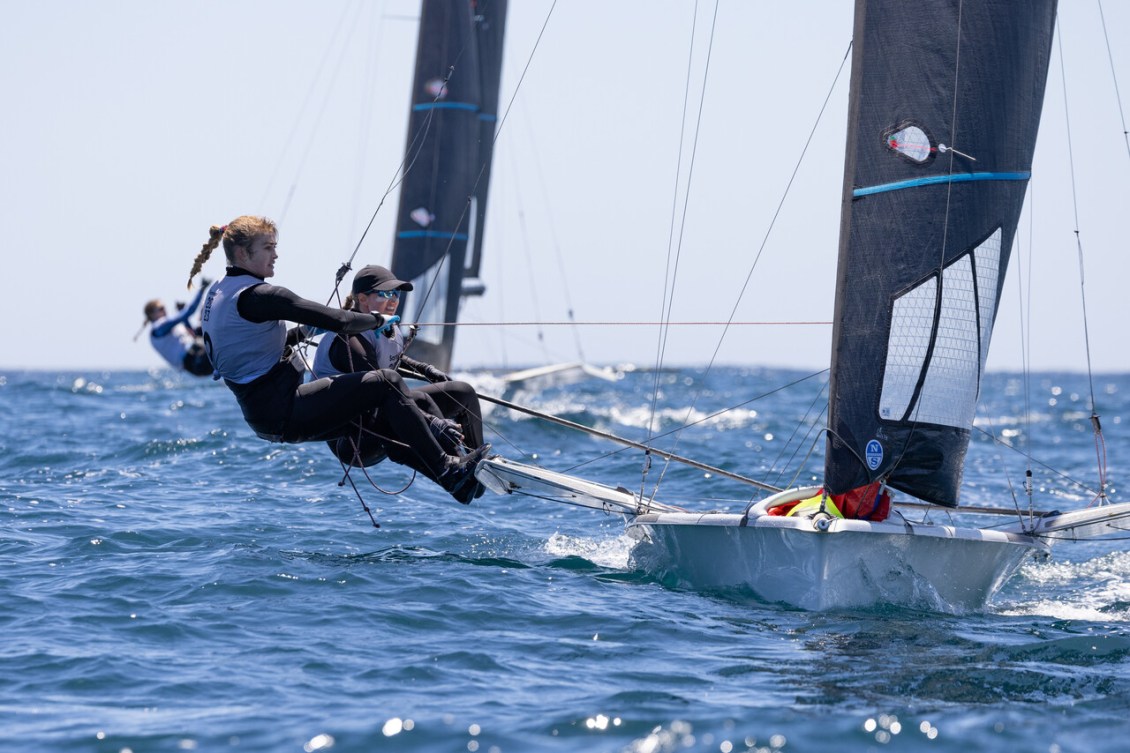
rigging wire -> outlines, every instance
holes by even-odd
[[[648,458],[653,453],[672,461],[683,463],[728,478],[775,492],[782,490],[750,478],[685,457],[678,456],[620,436],[582,425],[554,415],[519,405],[503,399],[479,393],[481,398],[493,403],[558,425],[612,441],[632,449],[643,450]]]
[[[355,164],[351,206],[349,214],[349,227],[356,227],[360,206],[360,199],[367,174],[368,154],[373,132],[372,126],[377,98],[373,96],[362,96],[359,120],[357,159]],[[385,15],[377,15],[378,5],[370,5],[371,17],[367,26],[369,30],[366,47],[362,92],[377,92],[377,81],[379,52],[382,48]]]
[[[1102,6],[1102,0],[1097,1],[1103,33],[1111,69],[1112,78],[1122,126],[1124,139],[1126,146],[1128,158],[1130,156],[1130,130],[1128,130],[1125,116],[1121,100],[1113,54],[1108,35],[1105,17]]]
[[[660,320],[669,319],[669,295],[673,300],[673,287],[672,258],[679,187],[682,171],[682,164],[686,130],[691,76],[695,45],[699,4],[696,0],[693,11],[684,90],[683,109],[681,114],[675,177],[675,184],[672,191],[672,199],[664,282],[660,312]],[[664,360],[666,341],[666,331],[661,329],[657,343],[655,370],[649,421],[647,428],[648,436],[653,432],[655,423],[660,382],[661,366]],[[688,190],[690,179],[688,174]]]
[[[728,321],[719,337],[703,377],[710,372],[721,350],[722,344],[737,313],[740,303],[748,289],[755,271],[778,219],[813,140],[853,48],[850,41],[810,131],[768,226],[762,238],[760,245],[737,297]],[[663,472],[657,482],[662,481]],[[688,411],[693,410],[694,402]]]
[[[529,288],[535,317],[540,321],[539,301],[541,297],[538,293],[537,279],[531,259],[529,237],[524,208],[520,204],[517,213],[522,248],[525,252],[523,258],[527,274]],[[514,181],[515,195],[520,197],[522,193],[519,172],[517,168],[515,155],[511,153],[512,180]],[[539,326],[536,333],[537,343],[542,351],[543,356],[548,362],[549,358],[542,328]]]
[[[342,12],[332,33],[300,106],[298,115],[286,139],[279,159],[263,193],[259,206],[265,206],[283,165],[282,157],[289,151],[320,81],[331,51],[335,49],[339,49],[339,65],[334,74],[340,68],[340,54],[346,49],[344,44],[337,44],[337,40],[352,4],[347,4],[342,7]],[[328,85],[322,88],[327,91],[332,88],[333,77]],[[293,181],[297,182],[298,174]],[[323,100],[323,109],[326,101]]]
[[[583,466],[612,457],[629,449],[645,450],[645,454],[653,452],[670,460],[709,470],[718,474],[771,491],[781,491],[778,487],[720,469],[707,466],[698,462],[656,449],[647,444],[635,442],[539,411],[521,406],[499,398],[479,393],[482,399],[580,432],[607,438],[625,445],[618,449],[609,451],[564,469],[562,473],[572,473]],[[827,368],[792,381],[733,405],[728,406],[688,424],[671,430],[651,438],[659,439],[678,433],[689,427],[702,424],[750,404],[794,387],[806,381],[829,373]]]
[[[1088,383],[1090,391],[1091,419],[1095,442],[1097,469],[1099,477],[1099,491],[1092,503],[1106,504],[1107,500],[1106,488],[1107,484],[1106,475],[1107,468],[1105,442],[1097,409],[1094,386],[1087,311],[1085,279],[1084,254],[1079,226],[1078,199],[1073,155],[1065,60],[1063,50],[1062,33],[1056,33],[1060,62],[1066,132],[1068,161],[1070,173],[1074,229],[1079,269],[1080,297],[1083,324]],[[1058,32],[1060,24],[1058,16],[1056,22]]]
[[[1033,252],[1035,242],[1034,223],[1035,212],[1034,189],[1030,180],[1027,199],[1029,208],[1029,222],[1027,278],[1028,290],[1024,290],[1024,278],[1020,255],[1018,253],[1018,274],[1017,279],[1020,296],[1021,310],[1020,320],[1024,410],[1023,417],[1023,442],[1025,449],[1029,448],[1032,427],[1031,386],[1031,347],[1030,340],[1032,328],[1031,323],[1032,302]],[[1031,463],[1027,462],[1024,487],[1028,502],[1029,516],[1034,509],[1033,478]]]
[[[792,484],[783,484],[780,480],[786,469],[790,467],[798,469],[794,472],[799,475],[805,464],[796,464],[797,457],[802,447],[808,444],[814,430],[821,431],[822,427],[820,420],[828,409],[828,401],[825,392],[829,385],[829,381],[825,380],[809,405],[804,416],[794,426],[792,433],[782,446],[777,458],[772,462],[766,472],[765,481],[779,486],[791,488]],[[803,438],[795,447],[787,462],[782,462],[785,454],[791,446],[802,426],[808,427]],[[809,418],[818,405],[821,405],[814,420],[810,422]],[[776,468],[776,476],[774,481],[769,482],[769,474],[773,473]]]
[[[534,131],[529,122],[527,112],[523,107],[520,111],[523,128],[529,147],[529,152],[544,209],[550,244],[553,250],[559,276],[555,281],[565,301],[566,315],[569,321],[573,321],[575,317],[574,310],[567,272],[552,209],[554,205],[549,196],[548,184],[540,158],[540,152],[534,140]],[[518,201],[518,215],[521,231],[521,244],[528,265],[531,257],[531,245],[527,229],[525,211],[522,198],[525,194],[519,186],[518,158],[516,152],[512,150],[510,152],[515,188],[513,192]],[[586,361],[580,332],[574,328],[572,334],[575,348],[579,361]],[[538,332],[538,341],[548,361],[550,356],[543,340],[543,333]],[[536,288],[531,288],[536,310],[536,302],[539,297]]]
[[[1084,492],[1098,496],[1102,493],[1093,489],[1087,482],[1081,481],[1034,456],[1030,452],[1011,445],[1007,440],[1000,438],[978,426],[974,425],[972,429],[984,435],[993,442],[1024,457],[1029,464],[1035,464],[1052,475],[1078,488]]]
[[[340,47],[334,69],[330,79],[331,85],[324,87],[322,100],[303,151],[293,180],[287,192],[283,206],[278,216],[277,224],[282,228],[299,183],[299,179],[303,172],[314,145],[316,136],[323,118],[326,112],[329,99],[333,89],[332,84],[337,78],[342,66],[349,43],[357,27],[356,19],[362,10],[363,6],[359,5],[351,23],[344,42]]]
[[[558,0],[554,0],[548,12],[532,49],[502,117],[498,121],[491,144],[493,150],[509,117],[510,111],[526,77],[534,56],[539,48]],[[484,160],[475,181],[470,190],[462,212],[457,220],[442,257],[444,261],[450,259],[450,252],[455,240],[455,230],[461,227],[470,209],[479,184],[486,172],[487,164]],[[426,290],[422,295],[418,310],[422,310],[435,288],[440,275],[444,268],[444,262],[436,265]],[[468,42],[464,39],[464,51]]]
[[[626,327],[643,326],[651,327],[664,326],[718,326],[722,325],[735,327],[740,326],[830,326],[832,321],[686,321],[670,322],[642,321],[538,321],[483,321],[473,322],[465,321],[417,322],[413,325],[420,327],[443,327],[447,326],[470,327],[482,327],[525,326],[542,327],[559,326],[572,327],[595,326],[605,327],[610,326],[622,326]]]
[[[714,419],[755,402],[792,388],[808,380],[828,373],[828,369],[822,370],[799,378],[736,404],[731,405],[704,416],[697,420],[655,436],[651,439],[660,439],[677,434],[687,428],[703,424]],[[564,470],[565,473],[571,473],[577,469],[592,463],[609,458],[626,450],[622,448],[607,452],[576,464]]]
[[[420,127],[414,135],[397,170],[369,219],[348,260],[340,266],[335,276],[335,285],[330,297],[330,301],[339,295],[340,286],[345,276],[352,267],[352,263],[385,202],[390,194],[401,184],[415,164],[422,150],[427,135],[430,130],[435,110],[429,109]],[[448,69],[441,85],[437,90],[433,105],[442,96],[450,79],[454,72],[454,64]]]

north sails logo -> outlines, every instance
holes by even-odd
[[[865,450],[865,455],[868,467],[872,470],[878,469],[882,463],[884,454],[882,445],[878,440],[872,439],[867,444]]]

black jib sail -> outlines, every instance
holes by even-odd
[[[861,0],[857,1],[833,342],[826,484],[831,493],[840,493],[879,480],[923,500],[955,507],[987,350],[1031,167],[1045,87],[1056,12],[1056,0],[991,0],[908,3],[903,0]]]
[[[448,324],[421,328],[412,346],[411,356],[449,370],[460,304],[462,297],[481,294],[484,288],[478,277],[500,82],[506,0],[426,0],[422,4],[406,153],[409,167],[401,191],[391,269],[399,278],[413,282],[414,291],[405,297],[402,310],[407,321]]]

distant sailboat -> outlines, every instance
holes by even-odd
[[[1014,2],[949,0],[915,4],[894,0],[857,0],[836,296],[825,476],[822,486],[779,491],[737,513],[691,512],[688,505],[659,505],[630,491],[499,459],[484,462],[478,478],[497,492],[523,494],[622,513],[628,518],[628,533],[639,540],[632,557],[641,569],[697,587],[747,588],[763,599],[815,610],[893,602],[955,611],[982,608],[1027,555],[1048,551],[1054,540],[1096,538],[1126,531],[1130,504],[1102,504],[1074,512],[1014,517],[1015,522],[986,529],[937,524],[902,515],[916,505],[890,507],[889,490],[898,490],[937,507],[957,508],[965,458],[997,307],[1031,169],[1056,18],[1056,0],[1034,0],[1020,8]]]
[[[497,120],[507,6],[506,0],[430,0],[422,2],[406,153],[409,167],[401,188],[397,224],[390,267],[399,278],[413,282],[414,291],[405,295],[401,310],[406,322],[445,323],[420,328],[411,346],[411,356],[448,372],[452,367],[457,325],[466,298],[482,296],[487,289],[480,275]],[[559,385],[591,377],[615,381],[623,372],[578,361],[541,365],[501,375],[503,390],[511,391],[525,385]]]
[[[415,290],[405,296],[402,310],[406,321],[446,323],[441,327],[422,327],[412,345],[412,356],[446,371],[451,368],[458,316],[463,298],[482,295],[485,289],[479,275],[498,106],[507,0],[428,0],[422,3],[406,154],[411,162],[401,189],[391,268],[399,278],[412,282]]]

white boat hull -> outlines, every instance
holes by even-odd
[[[514,494],[621,514],[627,519],[627,532],[638,541],[632,552],[633,566],[672,586],[695,589],[749,591],[759,599],[815,611],[889,604],[956,613],[980,610],[1029,554],[1048,553],[1054,541],[1124,535],[1130,525],[1130,503],[1104,506],[1010,523],[1000,528],[980,528],[908,521],[896,508],[885,522],[833,518],[822,514],[812,517],[769,515],[771,508],[814,496],[817,486],[779,492],[751,506],[746,514],[715,512],[693,513],[682,507],[645,500],[624,487],[613,487],[497,457],[482,461],[475,475],[497,494]]]
[[[671,585],[708,590],[748,590],[759,599],[809,610],[821,610],[892,604],[958,613],[981,609],[1028,555],[1049,549],[1044,543],[1024,535],[950,526],[832,519],[822,531],[813,519],[753,514],[743,526],[743,515],[724,513],[663,513],[642,515],[629,522],[628,533],[640,540],[632,554],[636,566]]]
[[[531,368],[507,374],[502,377],[505,387],[504,396],[512,396],[520,390],[535,388],[541,390],[564,387],[591,378],[612,382],[617,381],[623,377],[623,372],[607,367],[598,367],[580,362],[571,362]]]

